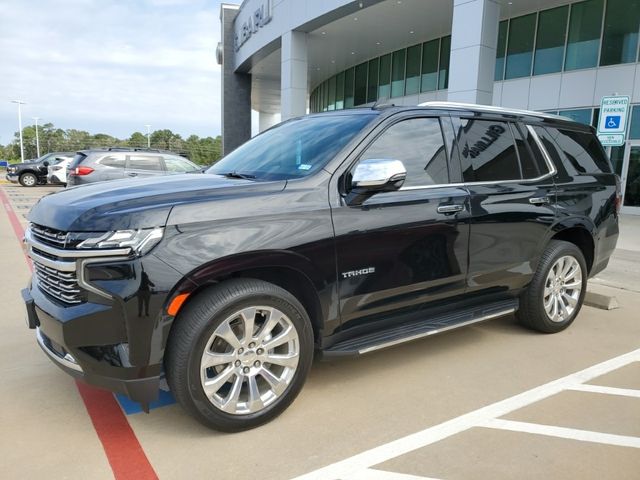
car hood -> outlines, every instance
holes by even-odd
[[[286,185],[286,181],[261,182],[241,179],[233,179],[211,174],[198,175],[180,174],[145,179],[117,180],[70,188],[44,197],[33,207],[28,218],[31,222],[62,231],[109,231],[123,229],[151,228],[165,225],[171,209],[176,205],[192,203],[225,198],[258,196],[283,190]]]

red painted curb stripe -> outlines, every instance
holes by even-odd
[[[105,451],[106,455],[116,479],[154,480],[158,478],[131,427],[119,406],[110,392],[91,387],[77,380],[76,385],[83,400],[92,422]]]
[[[100,441],[101,442],[114,476],[118,480],[152,480],[158,478],[146,455],[125,416],[116,401],[112,393],[92,387],[77,380],[76,385]],[[0,200],[3,205],[16,236],[21,243],[24,236],[24,230],[2,187],[0,187]],[[32,271],[32,265],[30,260],[24,252],[28,266]]]
[[[3,188],[0,187],[0,200],[7,215],[14,232],[22,246],[22,241],[24,237],[24,230],[5,193]],[[23,248],[22,250],[26,261],[30,270],[32,271],[33,267],[30,259]]]

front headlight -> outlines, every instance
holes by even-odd
[[[123,230],[113,231],[87,238],[76,246],[80,249],[99,249],[130,248],[139,255],[143,255],[150,251],[163,237],[164,228],[158,227],[151,229]]]

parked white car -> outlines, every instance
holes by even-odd
[[[71,157],[57,157],[56,160],[61,160],[53,165],[48,165],[47,182],[49,184],[58,184],[67,185],[67,167],[71,162],[73,158]]]

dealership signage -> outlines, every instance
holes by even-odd
[[[628,114],[630,99],[628,96],[604,96],[601,101],[597,135],[603,146],[619,146],[624,144]]]
[[[249,40],[253,34],[258,32],[258,30],[270,22],[272,18],[271,0],[266,0],[255,9],[251,9],[249,18],[244,21],[236,18],[236,26],[234,42],[236,52],[240,49],[244,43]]]

